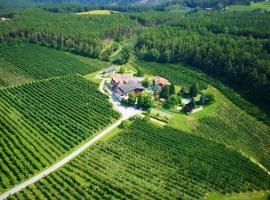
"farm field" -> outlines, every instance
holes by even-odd
[[[228,194],[224,195],[225,194],[218,194],[214,193],[209,195],[206,199],[209,200],[252,200],[268,200],[268,197],[270,193],[269,191],[254,191],[252,192],[244,192]]]
[[[251,11],[256,9],[269,10],[270,8],[270,2],[257,2],[255,3],[250,3],[252,4],[248,6],[244,5],[231,5],[228,10],[229,11]]]
[[[108,63],[75,55],[64,51],[57,50],[33,44],[29,44],[21,42],[17,44],[13,43],[6,44],[0,46],[0,88],[3,87],[18,85],[36,80],[44,79],[56,76],[61,76],[69,74],[73,74],[78,73],[83,75],[89,73],[97,71],[104,67],[111,65]]]
[[[216,104],[210,106],[209,110],[204,111],[192,114],[189,116],[179,114],[168,123],[175,128],[179,128],[180,130],[189,132],[192,134],[197,135],[216,142],[224,144],[242,152],[247,155],[252,157],[270,171],[270,145],[269,147],[270,138],[269,134],[270,130],[269,126],[257,120],[246,113],[230,101],[222,94],[217,90],[213,89],[211,92],[215,95],[216,100]],[[138,65],[147,72],[165,77],[176,84],[189,86],[194,81],[204,87],[207,85],[207,81],[212,82],[205,74],[195,71],[185,67],[181,67],[181,65],[168,65],[152,63],[146,63],[140,62]],[[229,94],[233,96],[233,93]]]
[[[55,162],[65,154],[103,129],[119,117],[118,113],[112,110],[112,107],[105,96],[97,91],[97,85],[88,81],[78,75],[76,76],[69,76],[36,82],[31,84],[0,90],[0,135],[1,133],[0,148],[1,167],[0,174],[0,192],[2,192],[26,179]]]
[[[114,199],[167,199],[168,195],[172,199],[198,199],[204,196],[207,192],[216,191],[224,192],[239,191],[245,191],[249,189],[258,189],[269,188],[270,184],[270,178],[264,171],[249,160],[238,153],[229,149],[222,145],[211,142],[204,139],[169,128],[158,128],[158,127],[140,120],[136,120],[126,129],[109,139],[98,143],[97,146],[84,153],[62,168],[18,193],[13,195],[9,199],[55,199],[59,198],[74,199],[83,198]]]
[[[93,10],[91,11],[77,13],[75,14],[82,15],[109,15],[116,12],[109,10]]]

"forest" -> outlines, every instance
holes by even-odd
[[[242,93],[259,103],[265,105],[265,109],[269,112],[268,102],[270,101],[270,58],[269,54],[270,50],[270,42],[269,38],[270,24],[270,18],[269,14],[244,13],[224,14],[206,14],[197,14],[188,18],[184,18],[179,20],[175,18],[165,22],[159,27],[145,31],[139,35],[135,49],[139,58],[148,61],[153,61],[165,63],[182,63],[192,66],[208,73],[228,83],[233,87],[242,91]],[[152,21],[152,17],[147,17],[143,19],[145,24]]]
[[[59,49],[67,50],[78,54],[95,58],[99,57],[100,54],[103,47],[102,40],[111,38],[119,41],[126,37],[130,37],[138,26],[137,22],[122,15],[102,16],[104,17],[96,16],[87,16],[49,13],[40,9],[27,9],[23,11],[15,11],[16,17],[8,24],[0,23],[0,43],[6,42],[11,38],[24,38],[28,40],[32,43],[37,43]],[[6,14],[12,12],[12,11],[4,13]]]

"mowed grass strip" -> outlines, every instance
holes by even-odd
[[[2,192],[26,179],[55,162],[61,157],[81,143],[103,129],[120,116],[114,111],[106,96],[98,92],[97,85],[86,80],[79,76],[69,76],[46,81],[42,81],[17,87],[0,90],[0,157],[1,161],[0,178],[0,192]]]

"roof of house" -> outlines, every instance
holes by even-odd
[[[115,83],[121,85],[126,84],[132,81],[135,82],[139,82],[143,80],[143,78],[138,77],[122,76],[113,76],[112,79]]]
[[[155,84],[158,85],[165,85],[169,84],[169,81],[167,79],[160,77],[156,77],[155,80]]]
[[[135,81],[129,81],[127,84],[119,87],[119,93],[121,96],[125,94],[129,93],[137,89],[137,90],[140,89],[138,90],[143,90],[144,88],[141,84]]]
[[[116,67],[115,66],[111,66],[107,68],[102,71],[104,73],[108,73],[116,70]]]

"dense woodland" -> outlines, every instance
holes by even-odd
[[[0,37],[0,42],[6,42],[11,38],[25,38],[34,43],[39,43],[43,45],[71,51],[85,56],[89,56],[93,58],[98,58],[103,47],[102,40],[111,38],[119,41],[126,37],[130,37],[134,32],[138,24],[137,22],[128,18],[123,15],[101,16],[86,16],[63,14],[57,14],[49,13],[40,9],[28,9],[22,12],[14,11],[18,13],[14,19],[9,23],[0,23],[1,36]],[[7,12],[3,14],[7,14]]]

